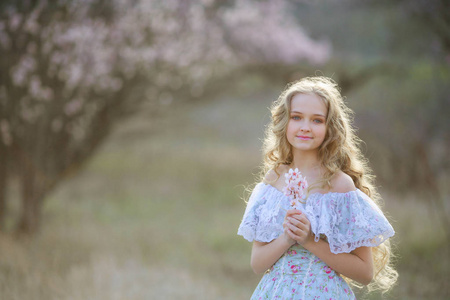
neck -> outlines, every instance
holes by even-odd
[[[295,151],[293,154],[293,160],[290,167],[294,169],[297,168],[301,171],[306,171],[320,168],[320,162],[318,158],[318,152],[316,151]]]

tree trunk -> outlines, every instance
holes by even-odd
[[[39,229],[41,221],[42,200],[46,194],[45,187],[42,183],[43,182],[42,178],[39,178],[39,174],[33,164],[28,161],[24,161],[22,167],[20,178],[22,192],[21,195],[22,201],[21,214],[16,229],[18,234],[25,235],[31,235],[37,232]]]
[[[6,206],[7,183],[7,148],[0,139],[0,231],[4,231],[5,229]]]

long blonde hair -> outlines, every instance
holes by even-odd
[[[267,128],[263,146],[264,162],[261,174],[262,179],[268,171],[273,170],[280,176],[277,171],[281,165],[291,165],[293,158],[291,147],[286,136],[287,125],[289,121],[291,100],[293,96],[300,93],[305,94],[315,94],[323,100],[327,108],[326,127],[326,135],[324,141],[319,148],[319,159],[324,171],[323,179],[319,182],[324,186],[331,187],[331,179],[338,171],[342,171],[351,177],[356,187],[373,199],[375,203],[380,204],[380,197],[373,183],[374,177],[366,159],[359,148],[361,141],[356,135],[354,130],[351,126],[353,112],[345,104],[336,82],[329,78],[320,76],[318,77],[307,77],[288,85],[271,107],[272,120]],[[389,241],[386,241],[379,246],[372,248],[374,267],[374,279],[368,286],[369,291],[379,289],[386,291],[390,289],[397,280],[398,274],[392,266],[392,260],[393,256]],[[347,278],[349,282],[356,286],[360,285]]]

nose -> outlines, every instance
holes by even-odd
[[[304,120],[301,124],[300,129],[303,132],[309,132],[310,130],[309,122],[305,121]]]

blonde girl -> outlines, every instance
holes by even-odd
[[[390,265],[391,250],[388,239],[394,235],[394,230],[377,205],[379,197],[372,182],[371,172],[358,146],[359,141],[350,125],[352,112],[344,103],[336,83],[327,77],[308,77],[288,85],[271,107],[272,119],[267,129],[264,144],[264,163],[261,181],[255,187],[248,202],[238,233],[252,243],[251,266],[256,273],[266,272],[250,299],[356,299],[349,285],[368,286],[369,290],[378,289],[386,291],[396,282],[397,273]],[[286,184],[284,175],[296,167],[309,183],[306,200],[302,202],[298,209],[293,209],[287,196],[282,191]]]

